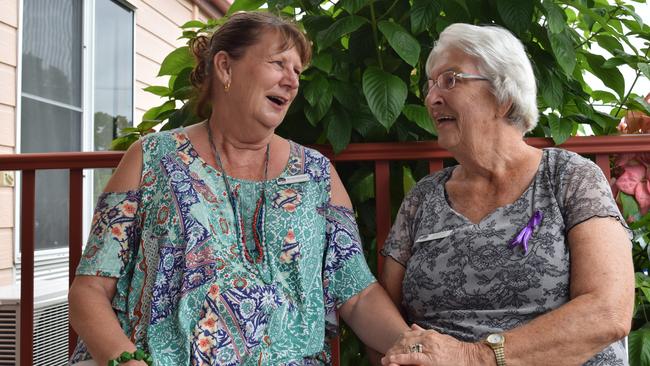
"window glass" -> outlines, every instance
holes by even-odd
[[[132,125],[133,113],[133,12],[110,0],[98,0],[95,5],[95,44],[102,46],[95,49],[94,112],[94,150],[98,151],[109,150],[113,139],[118,136],[119,130]],[[94,203],[108,181],[112,172],[110,169],[96,169],[94,175],[94,199]]]
[[[94,145],[94,150],[108,150],[112,141],[120,129],[131,125],[133,108],[133,12],[112,1],[106,0],[98,0],[95,5],[95,44],[100,46],[95,48],[94,108],[94,120],[95,124]]]
[[[81,138],[81,112],[22,97],[22,148],[23,152],[79,151]],[[68,179],[68,171],[50,170],[39,170],[36,175],[35,240],[35,250],[63,248],[68,247],[68,210],[69,206]]]
[[[120,129],[132,124],[133,115],[133,11],[112,0],[23,0],[23,7],[21,125],[21,152],[45,152],[78,151],[86,149],[107,150]],[[37,173],[36,196],[36,249],[49,249],[64,248],[68,246],[68,171],[41,171]],[[93,74],[83,71],[83,30],[93,28],[94,39],[89,49],[93,51]],[[95,193],[100,192],[112,171],[105,169],[96,171],[94,178]],[[93,145],[84,147],[82,141],[83,131],[93,131]],[[84,93],[91,93],[94,111],[82,104]],[[93,90],[84,90],[83,77],[93,76]],[[95,8],[91,19],[84,19],[84,4]],[[91,26],[84,28],[86,21]]]
[[[22,70],[22,92],[61,103],[76,107],[81,107],[82,39],[82,0],[49,0],[45,1],[31,0],[24,0],[23,21]]]

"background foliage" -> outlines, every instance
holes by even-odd
[[[638,77],[650,78],[649,47],[650,29],[634,10],[634,4],[646,1],[566,0],[345,0],[333,1],[311,0],[236,0],[229,12],[262,8],[297,19],[313,42],[314,56],[312,64],[302,75],[300,91],[278,133],[302,144],[329,143],[338,152],[352,142],[391,141],[415,141],[435,138],[436,130],[423,105],[421,87],[426,81],[424,65],[437,35],[450,23],[497,24],[510,30],[522,40],[532,61],[538,84],[538,102],[541,113],[539,126],[529,135],[552,137],[558,145],[577,132],[592,131],[597,135],[614,134],[621,119],[630,109],[650,113],[649,104],[631,91]],[[122,129],[123,135],[113,142],[114,149],[124,149],[139,137],[155,128],[169,129],[198,122],[194,109],[196,95],[189,82],[189,73],[194,63],[187,47],[181,47],[169,54],[162,64],[159,76],[170,76],[167,86],[150,86],[146,90],[164,98],[164,103],[147,111],[138,127]],[[371,165],[337,166],[355,204],[370,263],[374,265],[374,177]],[[395,164],[391,167],[393,210],[397,208],[404,194],[427,170],[426,164]],[[650,330],[646,317],[636,323],[633,363],[639,365],[643,357],[650,365]],[[362,346],[344,328],[342,354],[342,365],[364,365]],[[211,32],[224,20],[210,20],[207,24],[193,20],[182,26],[182,37],[189,40],[198,34]],[[638,288],[642,297],[637,309],[650,311],[650,279]],[[649,268],[647,250],[635,244],[635,255],[642,251],[637,264],[638,271]],[[620,70],[627,67],[635,71],[636,79],[627,84]],[[650,220],[646,218],[635,225],[647,235]]]

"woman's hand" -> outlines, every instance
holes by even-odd
[[[481,352],[479,344],[461,342],[450,336],[441,334],[433,330],[426,330],[415,324],[411,326],[412,331],[405,333],[386,353],[385,357],[382,358],[382,365],[392,366],[401,365],[442,366],[451,366],[474,365],[482,364],[479,355]],[[421,352],[414,352],[411,348],[418,344],[421,345]]]

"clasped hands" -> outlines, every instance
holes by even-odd
[[[410,365],[433,366],[450,366],[477,365],[481,344],[474,343],[462,342],[450,336],[439,333],[434,330],[426,330],[413,323],[410,331],[403,333],[393,346],[389,349],[381,360],[382,365],[387,366]]]

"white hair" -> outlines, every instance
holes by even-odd
[[[451,48],[455,48],[468,55],[477,58],[479,63],[478,67],[483,76],[487,77],[492,85],[492,92],[500,104],[513,102],[506,118],[525,133],[535,128],[538,120],[538,112],[536,96],[536,83],[531,64],[521,41],[506,29],[496,26],[478,26],[460,23],[447,26],[440,35],[427,59],[426,70],[428,77],[435,64],[437,56],[442,52]]]

